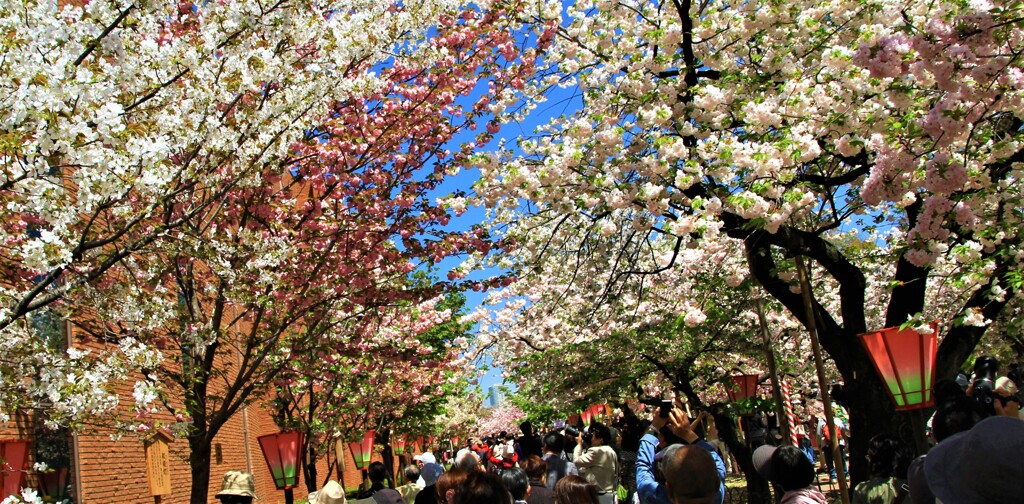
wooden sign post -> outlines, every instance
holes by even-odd
[[[154,435],[145,440],[144,444],[145,448],[147,475],[151,496],[171,494],[171,485],[168,443],[174,439],[167,434],[158,430]]]

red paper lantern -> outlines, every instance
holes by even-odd
[[[588,407],[588,409],[581,412],[580,416],[585,426],[590,424],[592,419],[592,412]]]
[[[302,443],[302,433],[298,431],[291,431],[261,436],[257,438],[277,490],[286,490],[286,496],[289,491],[298,485],[301,462],[300,454]]]
[[[453,436],[451,441],[452,441],[453,448],[454,447],[459,447],[459,443],[460,439],[459,436]]]
[[[27,468],[28,457],[31,441],[17,439],[0,441],[0,500],[12,495],[20,495],[21,489],[24,485],[24,481]]]
[[[742,374],[730,376],[732,385],[726,389],[727,394],[730,402],[735,402],[752,397],[756,394],[758,382],[758,375]]]
[[[582,417],[578,414],[573,414],[568,417],[568,421],[569,425],[573,425],[574,426],[578,424],[581,418]]]
[[[911,328],[901,330],[898,326],[858,335],[869,355],[876,370],[883,381],[898,411],[910,410],[932,406],[934,402],[932,391],[934,380],[937,345],[937,323],[933,322],[930,333],[922,334]]]
[[[407,441],[405,434],[395,438],[393,442],[393,453],[396,455],[401,455],[405,453]]]
[[[349,445],[357,469],[362,470],[366,470],[370,464],[372,454],[375,435],[375,430],[370,430],[366,432],[362,441],[354,442],[350,442]]]

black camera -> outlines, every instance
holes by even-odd
[[[982,407],[987,412],[991,415],[995,415],[994,402],[996,395],[994,389],[999,363],[995,358],[987,356],[982,356],[976,360],[974,368],[974,377],[971,387],[971,397],[977,401]]]
[[[590,445],[593,438],[593,433],[590,428],[586,428],[581,435],[581,439],[585,445]]]
[[[579,435],[579,431],[574,427],[570,425],[567,425],[564,429],[564,434],[567,436],[571,437],[575,437]]]

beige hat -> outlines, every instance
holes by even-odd
[[[1018,392],[1018,388],[1014,382],[1010,378],[1006,377],[1001,377],[996,380],[994,389],[998,393],[1002,395],[1014,395]]]
[[[346,500],[344,490],[340,484],[335,480],[330,480],[316,493],[315,500],[310,500],[310,504],[346,504]]]
[[[229,471],[224,474],[221,491],[215,496],[217,497],[233,495],[234,496],[256,497],[254,479],[253,475],[247,472],[241,471]]]

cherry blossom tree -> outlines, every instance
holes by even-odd
[[[368,428],[377,430],[379,442],[390,453],[390,438],[400,433],[425,432],[423,424],[415,431],[409,423],[431,422],[440,404],[454,395],[463,396],[468,370],[459,358],[455,339],[466,337],[466,326],[457,321],[458,312],[464,302],[462,295],[455,292],[444,299],[437,297],[416,305],[381,307],[363,315],[346,325],[330,326],[315,342],[314,359],[295,361],[279,375],[272,409],[279,412],[277,422],[283,428],[304,432],[305,478],[309,491],[317,489],[317,459],[322,455],[331,456],[334,442],[358,440]]]
[[[416,306],[456,286],[455,280],[411,286],[407,279],[414,270],[458,254],[486,255],[492,245],[482,228],[456,232],[445,227],[458,208],[434,194],[447,174],[458,172],[470,151],[488,142],[499,127],[491,122],[471,141],[451,152],[456,134],[484,125],[494,106],[508,105],[533,69],[533,60],[543,47],[520,52],[513,38],[528,36],[512,13],[518,5],[481,3],[469,8],[442,1],[407,6],[401,3],[229,3],[127,6],[102,1],[79,5],[34,4],[1,10],[13,36],[2,68],[12,89],[3,99],[5,173],[0,198],[17,219],[5,219],[3,313],[4,407],[42,406],[52,422],[94,421],[120,400],[107,385],[111,379],[134,379],[135,419],[120,419],[132,431],[162,427],[164,410],[176,420],[169,428],[188,438],[193,502],[207,502],[211,440],[233,414],[267,390],[287,368],[320,357],[313,351],[328,328],[371,320],[388,307]],[[75,324],[76,343],[91,350],[54,350],[33,332],[27,316],[45,307]],[[494,94],[469,98],[479,85]],[[378,338],[359,331],[355,344]]]
[[[518,432],[518,426],[527,416],[520,408],[510,401],[505,401],[493,408],[488,408],[483,412],[484,416],[479,421],[478,427],[481,435],[492,435],[501,432],[515,433]]]
[[[243,1],[214,5],[99,2],[36,2],[2,7],[0,18],[11,34],[0,66],[5,88],[0,104],[4,125],[0,195],[9,217],[2,223],[4,284],[0,293],[0,328],[3,332],[4,405],[26,405],[25,398],[45,397],[54,416],[79,418],[108,410],[114,402],[101,384],[109,378],[119,378],[120,369],[144,367],[149,356],[130,348],[89,359],[70,351],[56,357],[35,332],[29,315],[49,307],[57,320],[77,314],[76,294],[128,264],[135,253],[161,244],[169,234],[215,208],[229,192],[254,184],[267,167],[278,167],[291,156],[290,147],[334,101],[342,100],[373,84],[369,75],[353,75],[350,65],[386,59],[390,47],[417,26],[411,19],[430,19],[440,6],[428,5],[399,13],[378,2],[347,3],[350,15],[324,16],[332,7],[281,3],[265,6]],[[172,312],[167,306],[123,304],[120,318],[160,322]],[[363,23],[373,21],[383,29],[368,33]]]
[[[759,289],[746,274],[746,265],[738,241],[725,239],[716,247],[711,244],[682,252],[676,267],[645,277],[636,276],[622,282],[615,294],[595,292],[582,286],[608,283],[599,279],[607,272],[589,272],[592,278],[562,263],[551,263],[543,275],[528,275],[491,298],[503,307],[481,321],[478,344],[488,345],[517,388],[525,410],[548,407],[564,412],[611,400],[620,404],[633,397],[655,407],[662,398],[677,394],[694,407],[712,412],[720,428],[719,434],[744,469],[752,501],[770,500],[767,483],[753,469],[750,450],[742,441],[734,426],[739,415],[736,407],[726,404],[725,386],[739,363],[745,371],[769,369],[756,303],[775,305],[757,300]],[[782,310],[764,309],[775,352],[791,355],[792,359],[780,360],[779,373],[813,374],[808,341],[799,330],[799,323]],[[485,315],[497,308],[482,307],[478,312]],[[769,387],[769,373],[761,374]]]
[[[867,439],[892,425],[906,425],[907,419],[895,413],[856,335],[871,329],[941,319],[943,326],[938,361],[938,376],[950,376],[969,357],[987,328],[1014,299],[1020,286],[1020,191],[1015,182],[1021,155],[1021,33],[1018,5],[999,2],[843,2],[838,0],[725,4],[707,1],[580,1],[563,11],[552,6],[546,13],[562,27],[547,58],[557,69],[532,81],[529,90],[539,106],[556,87],[575,89],[580,108],[550,121],[512,149],[476,158],[483,175],[476,188],[480,201],[495,210],[492,228],[519,249],[503,262],[525,277],[563,263],[580,274],[562,277],[582,291],[643,297],[627,280],[675,268],[684,252],[729,238],[742,242],[750,275],[798,320],[809,320],[793,278],[792,256],[808,257],[814,266],[813,309],[823,344],[846,382],[855,460],[863,457]],[[864,478],[861,467],[854,466],[854,481]],[[613,319],[595,319],[595,324],[616,324]]]

